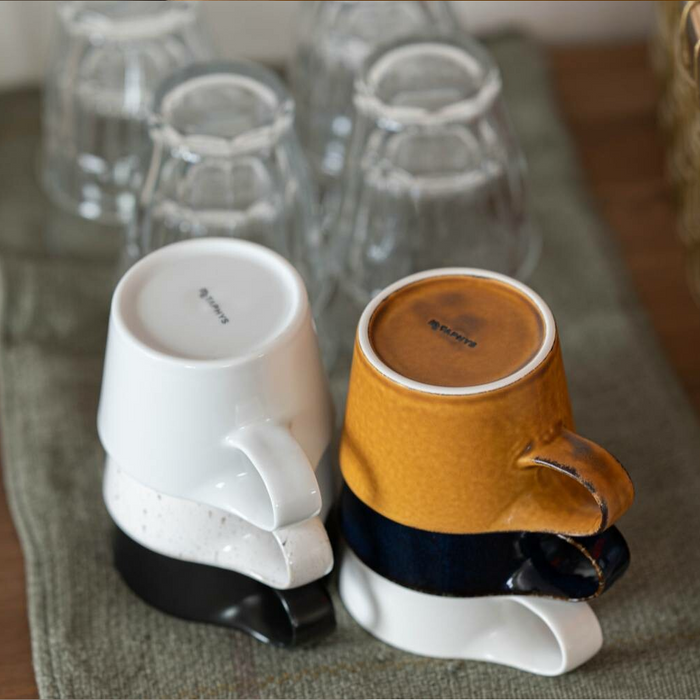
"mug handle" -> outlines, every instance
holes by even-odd
[[[603,639],[600,623],[591,607],[586,602],[566,602],[542,598],[514,596],[500,599],[502,624],[497,633],[489,636],[487,646],[491,646],[491,653],[485,648],[484,653],[490,656],[492,660],[543,676],[559,676],[580,666],[594,656],[602,647]]]
[[[227,437],[227,445],[241,451],[252,464],[264,486],[268,502],[262,507],[251,508],[250,512],[239,513],[242,517],[261,529],[269,531],[299,523],[319,514],[322,505],[321,494],[314,469],[302,448],[286,427],[268,421],[243,426]]]
[[[321,493],[313,467],[303,450],[287,428],[268,421],[240,427],[225,438],[224,449],[243,453],[252,465],[252,469],[235,470],[234,463],[219,473],[212,474],[190,494],[190,499],[232,513],[261,530],[272,531],[301,522],[319,514],[322,504]]]
[[[196,622],[213,624],[241,631],[264,643],[286,648],[318,641],[334,631],[336,624],[333,602],[323,582],[318,580],[290,590],[277,590],[245,575],[215,566],[200,564],[160,554],[147,548],[115,527],[113,550],[115,567],[125,582],[142,600],[165,613]]]
[[[471,660],[502,664],[543,676],[558,676],[574,669],[586,662],[600,650],[603,640],[600,625],[592,608],[586,602],[565,602],[533,596],[506,596],[460,597],[430,594],[406,588],[383,577],[364,564],[350,548],[344,548],[340,562],[338,584],[340,598],[352,618],[369,633],[388,644],[411,653],[429,657]]]
[[[564,480],[567,487],[563,492],[561,488],[562,481],[558,480],[553,496],[543,499],[536,505],[540,510],[543,504],[551,509],[552,528],[541,527],[537,529],[577,536],[593,535],[603,532],[626,512],[634,500],[634,487],[627,472],[619,461],[605,449],[567,429],[563,428],[553,439],[546,442],[536,443],[518,459],[518,466],[524,468],[545,467],[570,477],[572,481]],[[589,496],[585,510],[581,508],[581,489],[587,490]]]

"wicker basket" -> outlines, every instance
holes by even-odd
[[[700,305],[700,0],[688,2],[657,1],[657,30],[652,46],[652,61],[662,86],[659,114],[659,120],[667,141],[667,170],[675,188],[678,206],[678,234],[687,250],[687,277],[694,298]]]

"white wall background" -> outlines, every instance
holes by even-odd
[[[475,33],[492,31],[505,26],[518,27],[547,42],[582,42],[628,40],[647,36],[653,23],[653,2],[612,0],[596,1],[525,1],[454,1],[453,5],[464,26]],[[242,56],[258,60],[283,61],[291,50],[294,34],[295,15],[299,3],[292,1],[257,1],[206,2],[205,16],[220,53],[225,56]],[[53,0],[0,0],[0,88],[39,80],[42,74],[50,30]]]

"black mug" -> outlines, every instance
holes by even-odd
[[[282,647],[294,647],[323,638],[335,629],[335,617],[331,597],[320,580],[293,589],[277,590],[239,573],[212,566],[184,561],[159,554],[134,541],[116,527],[113,545],[115,566],[128,586],[147,603],[164,612],[187,620],[210,623],[235,629],[250,635],[262,642]]]

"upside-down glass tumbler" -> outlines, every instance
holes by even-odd
[[[442,35],[450,35],[457,31],[457,23],[447,2],[393,1],[356,1],[300,2],[297,45],[290,67],[290,75],[297,108],[297,127],[315,175],[323,187],[331,184],[341,174],[353,120],[353,83],[367,57],[377,49],[418,33],[432,32]]]
[[[355,85],[357,120],[341,190],[341,201],[335,234],[346,268],[341,283],[363,306],[374,294],[402,276],[427,269],[451,266],[479,267],[523,278],[532,264],[532,245],[526,210],[525,162],[512,129],[502,100],[500,72],[486,51],[476,42],[464,39],[458,42],[427,40],[399,44],[374,56]]]
[[[175,73],[158,88],[150,121],[151,161],[127,240],[127,261],[132,261],[162,246],[184,239],[208,236],[233,237],[252,241],[273,249],[292,262],[303,277],[315,314],[326,300],[329,282],[319,226],[315,188],[294,128],[294,102],[275,75],[260,65],[244,61],[193,65]]]
[[[340,357],[349,367],[354,331],[362,309],[376,293],[403,276],[424,270],[453,266],[483,268],[522,278],[526,277],[536,261],[539,246],[531,233],[526,208],[525,163],[503,104],[500,72],[489,55],[477,42],[465,38],[458,41],[427,39],[400,43],[371,56],[356,83],[354,99],[357,114],[348,158],[339,189],[339,206],[332,231],[334,244],[332,257],[342,265],[329,319],[341,349]]]
[[[140,186],[149,146],[146,118],[155,88],[171,71],[199,60],[210,59],[211,50],[200,23],[198,2],[78,1],[56,3],[55,28],[45,85],[43,117],[42,176],[44,186],[51,199],[64,208],[85,218],[110,223],[125,222],[132,215],[136,192]]]

